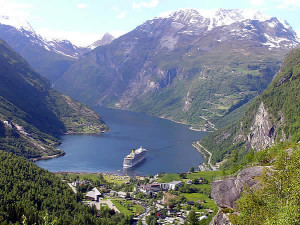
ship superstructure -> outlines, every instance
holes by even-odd
[[[135,150],[133,149],[131,153],[124,158],[123,164],[123,168],[129,168],[133,167],[139,163],[145,158],[146,152],[147,150],[141,147]]]

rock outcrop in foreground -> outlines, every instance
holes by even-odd
[[[231,209],[235,208],[235,203],[241,196],[241,194],[245,186],[252,188],[256,187],[258,183],[257,177],[261,176],[264,166],[257,166],[255,167],[251,167],[243,169],[240,173],[238,173],[237,177],[234,177],[223,180],[214,181],[212,184],[212,194],[211,192],[212,197],[218,206],[219,207],[219,211],[210,224],[217,225],[231,224],[228,219],[228,217],[224,211],[225,208]]]

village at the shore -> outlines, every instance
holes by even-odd
[[[192,167],[189,172],[177,174],[166,174],[162,173],[154,176],[150,175],[146,177],[137,177],[133,178],[126,175],[122,175],[99,173],[90,174],[86,173],[58,173],[57,175],[70,186],[76,195],[83,203],[98,210],[98,216],[101,217],[101,211],[106,210],[110,213],[122,213],[131,217],[135,224],[154,224],[154,222],[160,224],[185,224],[185,222],[193,220],[206,224],[217,211],[217,207],[209,194],[211,190],[210,183],[219,176],[221,171],[201,171],[195,172]]]

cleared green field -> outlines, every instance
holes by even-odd
[[[121,176],[109,175],[103,175],[104,179],[109,182],[112,183],[114,183],[120,185],[129,181],[129,178],[124,178],[124,180]]]
[[[117,207],[120,212],[125,214],[126,215],[138,215],[144,212],[144,207],[141,205],[137,204],[133,204],[133,202],[132,201],[128,201],[123,199],[113,199],[115,200],[111,200],[116,207]]]
[[[191,179],[191,180],[202,177],[207,179],[209,182],[210,183],[212,182],[214,178],[222,176],[222,171],[198,171],[200,172],[196,172],[189,174],[187,174],[187,179]],[[166,183],[170,182],[174,180],[179,181],[186,181],[186,179],[181,179],[179,176],[179,174],[165,174],[157,180],[159,181],[157,182]]]
[[[181,179],[179,176],[179,174],[165,174],[160,178],[159,177],[158,182],[162,183],[166,183],[170,182],[174,180],[179,181],[184,179]]]
[[[222,171],[218,170],[216,171],[201,171],[189,174],[187,174],[187,178],[189,179],[193,179],[202,177],[207,179],[209,182],[210,183],[212,182],[214,178],[222,176]]]
[[[206,195],[199,193],[195,193],[187,194],[189,193],[185,193],[183,194],[185,198],[189,201],[191,201],[198,202],[196,201],[200,200],[205,203],[201,204],[203,205],[207,208],[209,208],[213,210],[217,209],[217,206],[213,200],[212,200]]]
[[[129,210],[119,203],[119,200],[111,200],[112,202],[120,212],[124,214],[130,216],[128,215],[132,215],[132,211]]]
[[[79,178],[79,180],[90,180],[95,181],[100,180],[99,175],[101,174],[93,173],[57,173],[56,175],[62,178],[64,177],[74,179],[78,176]],[[128,179],[130,178],[125,178],[121,176],[113,175],[105,175],[103,174],[104,179],[108,182],[113,183],[120,185],[130,180]]]

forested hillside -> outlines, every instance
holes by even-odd
[[[41,168],[21,157],[16,156],[11,153],[0,151],[0,224],[50,224],[50,222],[55,222],[52,224],[104,224],[109,225],[124,224],[130,224],[130,219],[120,214],[115,214],[104,209],[100,211],[100,218],[98,217],[95,208],[91,208],[82,204],[79,197],[75,195],[69,187],[53,174]]]
[[[202,145],[211,151],[213,155],[212,162],[218,162],[227,157],[227,165],[238,164],[246,160],[245,155],[253,150],[256,151],[264,149],[282,141],[298,142],[300,139],[300,54],[300,47],[290,52],[285,59],[282,68],[265,91],[253,101],[246,111],[242,119],[232,125],[211,134],[201,140]]]
[[[91,105],[101,105],[114,108],[118,108],[141,112],[187,124],[205,130],[211,130],[229,125],[232,121],[240,118],[243,111],[241,107],[260,94],[266,89],[279,69],[285,54],[299,45],[296,34],[291,27],[274,17],[270,18],[258,12],[248,14],[248,10],[228,9],[218,9],[212,12],[213,17],[209,17],[204,11],[193,9],[179,9],[165,16],[153,18],[118,38],[108,45],[98,47],[87,53],[69,67],[67,71],[54,83],[57,89],[81,101]]]
[[[16,53],[4,42],[0,40],[0,136],[0,150],[10,151],[29,158],[34,158],[44,156],[58,154],[62,152],[54,148],[58,143],[58,135],[65,133],[99,133],[107,130],[108,128],[97,114],[86,106],[79,103],[66,96],[50,88],[50,82],[32,70],[25,60]]]

